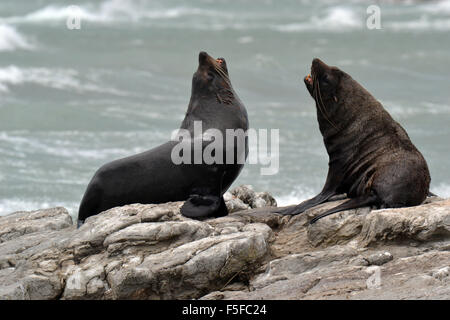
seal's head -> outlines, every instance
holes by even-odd
[[[312,97],[316,100],[320,99],[324,102],[332,102],[333,100],[336,104],[337,102],[340,90],[341,81],[345,78],[346,74],[338,68],[333,66],[329,66],[319,59],[315,58],[312,62],[311,69],[311,74],[306,76],[304,79],[305,84]],[[327,103],[324,103],[324,106],[330,107],[333,105],[328,106]]]
[[[348,113],[356,112],[358,103],[356,103],[359,95],[354,92],[364,89],[345,72],[334,66],[330,66],[316,57],[312,62],[311,69],[311,73],[304,78],[305,85],[311,95],[315,101],[318,114],[318,118],[323,135],[325,129],[330,129],[332,132],[339,131],[345,126],[349,120]],[[365,91],[364,95],[369,94]],[[354,111],[347,109],[355,109]]]
[[[197,70],[193,76],[193,89],[204,94],[210,93],[214,93],[223,89],[230,89],[231,87],[226,62],[224,58],[214,59],[205,52],[203,51],[199,53],[199,65]]]

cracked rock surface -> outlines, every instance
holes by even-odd
[[[342,198],[320,205],[296,216],[281,216],[274,213],[276,202],[261,192],[256,198],[253,191],[242,187],[231,196],[249,207],[224,217],[199,221],[184,217],[179,213],[182,202],[153,205],[134,204],[111,209],[88,219],[80,229],[76,229],[67,211],[63,207],[27,212],[17,212],[0,218],[0,299],[450,299],[450,201],[434,197],[428,199],[424,205],[409,208],[374,210],[364,208],[336,213],[309,226],[310,218],[342,202]],[[266,199],[264,204],[251,199]]]

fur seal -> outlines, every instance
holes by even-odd
[[[186,200],[181,210],[182,215],[193,218],[217,217],[229,214],[223,199],[223,194],[229,187],[239,174],[243,167],[248,151],[247,139],[245,139],[245,157],[243,162],[217,161],[211,164],[206,164],[202,158],[201,164],[174,164],[171,157],[173,149],[180,141],[170,141],[148,151],[108,163],[99,168],[88,185],[80,205],[78,217],[79,225],[88,217],[114,207],[134,203],[153,204]],[[212,128],[220,131],[224,136],[227,129],[242,129],[245,133],[248,129],[248,118],[246,109],[232,88],[225,59],[221,58],[214,59],[205,52],[199,52],[199,69],[193,74],[191,96],[187,112],[180,128],[194,134],[194,122],[201,121],[203,133],[207,130]],[[235,161],[238,157],[238,150],[233,146],[233,151],[226,147],[223,143],[223,158],[230,151],[235,152]],[[200,147],[205,148],[204,140]]]
[[[327,211],[311,220],[310,223],[337,212],[365,206],[375,206],[379,208],[390,208],[414,206],[422,203],[429,193],[430,176],[427,164],[423,156],[413,144],[405,130],[389,114],[373,96],[349,75],[336,67],[329,66],[318,59],[313,59],[310,74],[304,78],[305,85],[316,104],[318,123],[329,158],[329,169],[324,187],[318,195],[293,207],[287,208],[278,213],[285,215],[295,215],[326,201],[335,195],[345,193],[351,199]]]

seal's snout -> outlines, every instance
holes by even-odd
[[[318,58],[314,58],[312,62],[313,65],[323,64],[323,61]]]
[[[314,58],[312,62],[311,69],[311,73],[313,76],[316,75],[322,74],[328,66],[321,60],[317,58]]]
[[[202,65],[206,63],[208,59],[209,55],[204,51],[201,51],[199,54],[199,64]]]

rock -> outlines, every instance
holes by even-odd
[[[78,230],[71,224],[63,222],[70,218],[67,211],[59,209],[23,212],[2,218],[11,224],[2,227],[4,242],[0,244],[0,299],[53,299],[59,297],[63,299],[192,299],[223,287],[237,275],[250,272],[259,266],[269,253],[269,241],[272,235],[270,227],[261,223],[247,223],[244,218],[230,216],[203,221],[188,219],[179,213],[182,202],[157,205],[146,205],[136,204],[114,208],[87,219],[84,225]],[[32,228],[21,230],[19,220],[24,226],[34,221]],[[45,227],[40,231],[39,222]]]
[[[239,211],[247,210],[251,208],[248,204],[246,204],[241,200],[237,198],[233,198],[226,202],[226,205],[229,213],[233,213]]]
[[[435,278],[442,280],[448,277],[450,273],[450,266],[446,266],[446,267],[441,268],[433,272],[432,275]]]
[[[201,299],[248,299],[252,300],[269,299],[289,299],[305,299],[309,300],[324,299],[450,299],[450,286],[444,282],[427,275],[431,267],[441,265],[445,260],[448,264],[450,257],[450,252],[436,252],[395,260],[381,267],[375,266],[370,267],[346,265],[347,258],[335,263],[328,264],[286,277],[280,277],[278,281],[264,283],[264,286],[258,287],[251,291],[232,291],[212,292]],[[378,268],[380,279],[379,286],[373,287],[367,284],[378,274],[368,268]]]
[[[371,255],[364,259],[368,262],[368,265],[375,265],[380,266],[394,259],[391,253],[386,251],[385,252],[381,252],[377,253]]]
[[[375,210],[365,216],[360,235],[361,240],[366,246],[381,241],[391,241],[404,238],[410,239],[422,242],[436,238],[448,238],[450,235],[450,200],[443,200],[445,201],[434,202],[415,207],[393,209]]]
[[[275,199],[270,193],[266,192],[257,192],[253,201],[251,205],[252,208],[274,207],[277,207],[277,203]]]
[[[53,208],[28,212],[18,212],[0,218],[0,226],[2,241],[0,245],[0,299],[55,299],[60,295],[62,288],[61,280],[57,274],[58,260],[62,247],[66,244],[74,229],[71,218],[66,209],[62,208]]]
[[[58,207],[53,209],[38,210],[30,212],[18,212],[6,216],[0,217],[0,243],[14,239],[30,233],[34,233],[38,231],[46,231],[57,230],[68,227],[72,225],[72,219],[65,208]]]
[[[273,196],[267,192],[254,192],[252,185],[241,185],[224,194],[224,199],[226,203],[229,213],[250,209],[269,207],[276,207],[277,203]]]
[[[76,229],[64,207],[16,213],[0,218],[0,299],[450,299],[450,200],[430,198],[421,206],[406,208],[375,210],[368,208],[350,210],[326,217],[310,226],[309,221],[313,217],[345,200],[342,196],[293,217],[276,214],[276,203],[268,194],[255,192],[249,186],[241,186],[224,195],[227,205],[238,203],[241,209],[224,217],[199,221],[180,215],[181,202],[152,205],[135,204],[114,208],[89,218],[80,229]]]
[[[251,185],[242,185],[240,186],[235,188],[230,191],[231,194],[235,197],[239,199],[243,202],[250,205],[250,207],[256,197],[256,193]]]
[[[357,255],[356,249],[349,247],[334,246],[326,250],[306,253],[289,255],[282,258],[270,261],[264,274],[256,277],[251,283],[252,287],[259,288],[264,287],[271,283],[281,280],[285,280],[302,273],[326,266],[332,263],[336,264],[344,260],[348,260],[349,258]]]
[[[324,218],[312,225],[308,225],[308,240],[313,246],[339,244],[343,244],[358,235],[360,242],[367,246],[371,244],[380,242],[407,239],[421,242],[435,238],[448,237],[450,233],[450,200],[434,202],[415,207],[393,209],[371,210],[367,207],[354,210],[349,210],[337,213]],[[323,212],[342,202],[332,202],[323,204],[305,212],[307,218],[303,218],[303,225],[306,225],[306,220]]]
[[[361,208],[354,210],[350,210],[337,213],[324,218],[313,224],[308,226],[308,232],[307,230],[308,239],[313,246],[326,245],[342,244],[353,238],[360,233],[363,226],[363,222],[365,219],[365,215],[370,212],[370,208]],[[314,216],[334,207],[335,203],[333,205],[329,204],[325,204],[314,210]]]

